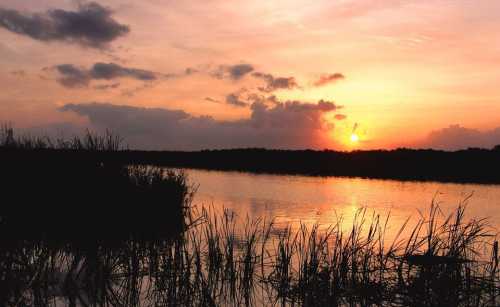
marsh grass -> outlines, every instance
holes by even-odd
[[[138,239],[176,234],[185,230],[184,218],[194,190],[188,184],[182,171],[175,171],[162,168],[147,166],[128,165],[116,158],[116,154],[122,152],[121,139],[111,133],[100,135],[89,132],[85,135],[68,140],[43,138],[24,136],[16,136],[12,128],[5,126],[0,130],[0,192],[2,203],[0,210],[0,236],[3,240],[34,239],[45,239],[67,241],[87,241],[125,239],[132,235]]]
[[[342,217],[326,228],[318,226],[279,227],[272,221],[239,217],[227,210],[220,212],[210,208],[198,208],[191,205],[194,187],[189,185],[183,173],[145,166],[128,166],[114,160],[113,153],[120,149],[120,139],[110,134],[102,137],[89,134],[82,139],[51,141],[41,138],[17,138],[8,126],[0,132],[0,181],[2,205],[0,215],[0,306],[51,306],[57,302],[72,306],[240,306],[280,305],[292,306],[499,306],[498,242],[486,219],[465,219],[466,199],[452,213],[445,215],[435,201],[412,226],[408,219],[389,242],[388,227],[392,227],[390,215],[381,216],[367,209],[358,210],[351,225],[346,225]]]
[[[398,236],[388,242],[384,239],[391,218],[379,216],[364,208],[358,212],[349,230],[345,230],[341,219],[329,228],[311,227],[287,228],[272,235],[275,225],[270,221],[237,217],[228,211],[218,214],[208,209],[191,208],[191,215],[186,215],[186,224],[192,225],[178,237],[165,240],[129,240],[113,247],[98,245],[81,249],[70,245],[56,248],[42,241],[2,250],[0,263],[4,305],[50,305],[57,296],[69,304],[83,305],[172,306],[234,306],[241,305],[250,306],[271,305],[294,306],[496,306],[499,302],[498,244],[488,227],[486,220],[464,220],[465,205],[461,204],[452,214],[444,216],[437,205],[432,205],[426,215],[421,215],[420,220],[410,227],[408,222],[401,226],[400,235],[406,227],[410,234],[406,237]]]

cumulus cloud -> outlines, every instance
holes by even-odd
[[[279,102],[275,105],[271,106],[258,102],[251,104],[251,117],[231,121],[217,120],[209,116],[195,116],[184,111],[158,108],[144,108],[103,103],[68,104],[59,109],[64,112],[73,112],[87,118],[93,129],[99,131],[108,129],[120,134],[132,148],[184,150],[197,150],[207,148],[232,148],[251,147],[284,148],[296,149],[305,148],[314,148],[321,149],[332,144],[329,134],[332,124],[325,120],[324,115],[330,112],[335,112],[338,108],[335,103],[322,100],[314,104],[297,101]]]
[[[221,65],[215,70],[211,72],[211,75],[216,78],[221,79],[225,79],[225,78],[234,80],[236,81],[241,79],[246,75],[254,70],[253,66],[249,64],[238,64],[234,65]]]
[[[463,127],[459,125],[449,125],[451,126],[438,130],[432,131],[422,143],[417,145],[418,147],[433,148],[437,149],[454,150],[465,149],[469,147],[491,148],[500,143],[500,127],[488,131],[484,131]]]
[[[19,34],[28,36],[36,40],[43,41],[63,41],[80,44],[87,47],[98,48],[104,48],[111,42],[121,36],[125,35],[130,31],[128,26],[118,23],[112,16],[112,11],[108,8],[102,6],[94,1],[89,3],[81,3],[76,11],[68,11],[60,9],[50,10],[44,13],[28,14],[10,9],[0,8],[0,26],[12,32]]]
[[[332,83],[337,82],[337,81],[345,79],[345,77],[343,74],[339,73],[332,73],[334,74],[329,74],[321,75],[319,79],[314,82],[313,85],[317,87],[323,86]]]
[[[291,89],[298,88],[299,86],[296,81],[294,77],[275,77],[271,74],[264,73],[260,72],[254,72],[252,75],[253,77],[261,79],[265,81],[266,85],[265,87],[260,87],[259,90],[266,92],[272,92],[279,89]]]
[[[69,87],[83,87],[88,86],[91,80],[110,80],[118,78],[129,78],[141,81],[153,81],[162,78],[166,78],[173,77],[170,75],[164,75],[152,71],[141,69],[124,67],[114,63],[96,63],[89,69],[82,68],[71,64],[63,64],[55,66],[54,68],[60,75],[58,82],[64,86]]]

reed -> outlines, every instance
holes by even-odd
[[[17,246],[2,249],[0,261],[3,305],[30,304],[49,305],[57,295],[63,297],[69,302],[99,305],[173,305],[196,306],[241,305],[323,306],[372,305],[411,306],[496,306],[499,302],[498,243],[490,232],[486,220],[464,219],[466,205],[460,204],[454,213],[444,217],[435,203],[409,231],[409,237],[397,237],[391,242],[385,242],[386,230],[390,220],[387,216],[383,218],[364,209],[358,212],[351,227],[346,231],[341,219],[336,224],[324,229],[317,226],[294,228],[290,226],[278,231],[273,224],[247,218],[242,221],[227,211],[219,215],[203,208],[196,222],[179,237],[163,240],[150,241],[131,239],[113,247],[97,244],[92,247],[54,246],[45,241],[25,242]],[[408,222],[401,227],[399,234],[408,226]]]
[[[5,126],[0,131],[0,182],[2,197],[4,203],[0,209],[0,238],[4,240],[33,239],[49,238],[53,241],[88,241],[122,239],[134,236],[138,239],[150,237],[161,237],[177,234],[185,229],[184,217],[188,212],[187,208],[195,190],[190,187],[183,172],[148,166],[127,165],[116,156],[123,151],[120,138],[110,133],[99,135],[89,132],[81,138],[76,137],[66,141],[15,135],[12,128]]]
[[[107,137],[90,137],[68,143],[16,138],[11,130],[5,128],[0,134],[2,198],[7,200],[0,213],[0,306],[49,306],[59,299],[70,305],[168,306],[271,305],[296,306],[499,306],[500,275],[498,268],[498,242],[486,219],[466,219],[466,198],[453,213],[445,215],[435,201],[412,227],[408,219],[389,242],[387,228],[392,225],[390,215],[382,216],[365,208],[357,212],[351,225],[346,225],[342,217],[326,228],[315,225],[311,227],[289,225],[283,228],[270,221],[240,217],[229,211],[218,212],[212,208],[198,208],[190,204],[196,187],[190,186],[184,173],[146,166],[129,166],[115,161],[105,154],[117,150],[120,139]]]

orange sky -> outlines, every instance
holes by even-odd
[[[392,0],[378,1],[361,0],[277,1],[160,1],[101,1],[97,3],[48,0],[35,1],[5,0],[0,5],[0,79],[3,85],[0,95],[0,120],[31,131],[54,131],[55,127],[68,135],[77,130],[66,127],[112,128],[139,146],[170,149],[182,148],[247,146],[350,149],[391,148],[402,146],[433,147],[451,149],[470,146],[491,146],[500,140],[500,91],[500,1],[447,0],[415,1]],[[163,122],[170,119],[166,113],[151,111],[139,118],[140,109],[130,109],[124,118],[111,113],[97,114],[103,110],[60,109],[67,104],[87,104],[91,102],[182,111],[196,120],[176,119],[175,127]],[[77,14],[108,12],[99,31],[124,25],[128,30],[107,38],[90,30],[61,25],[62,15],[53,14],[56,9]],[[297,86],[262,89],[270,84],[253,73],[272,74],[274,78],[293,77]],[[61,79],[74,72],[63,74],[56,66],[68,63],[79,70],[78,84],[70,87],[61,83]],[[119,73],[107,79],[91,70],[95,63],[114,63],[120,67]],[[287,105],[285,101],[295,101],[299,104],[316,104],[321,100],[331,102],[335,110],[305,109]],[[259,96],[266,108],[262,113],[265,123],[258,127],[252,94]],[[33,12],[55,25],[37,32],[30,28],[36,21]],[[175,145],[168,140],[176,137],[176,133],[166,133],[161,129],[182,130],[181,136],[192,141]],[[247,64],[252,70],[236,77],[231,74],[231,69],[240,64]],[[337,73],[345,76],[319,86],[315,85],[320,77]],[[354,144],[349,141],[355,125],[360,140]],[[228,103],[229,94],[236,94],[241,104]],[[144,78],[137,69],[153,73],[152,80]],[[211,117],[211,124],[199,124],[206,115]],[[195,69],[196,73],[186,74],[186,68]],[[345,115],[344,119],[334,119],[337,114]],[[262,100],[272,96],[276,97],[274,101]],[[203,139],[203,145],[198,146],[197,139]],[[239,142],[225,142],[230,137]],[[286,127],[298,127],[291,132]]]

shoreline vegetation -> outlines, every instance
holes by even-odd
[[[386,179],[406,181],[430,181],[458,183],[500,184],[500,148],[490,149],[473,148],[453,152],[428,149],[410,149],[404,148],[392,150],[375,150],[344,152],[329,150],[279,150],[254,148],[232,149],[189,151],[145,151],[131,150],[120,153],[119,158],[132,164],[143,164],[170,167],[228,171],[289,175],[322,176],[354,177],[376,179]]]
[[[392,241],[385,241],[389,218],[370,213],[365,209],[358,211],[350,230],[343,231],[341,220],[324,231],[318,227],[276,228],[272,221],[241,219],[227,211],[220,215],[205,209],[190,208],[193,214],[186,217],[190,227],[177,236],[164,239],[132,239],[116,242],[112,245],[97,243],[93,245],[55,244],[49,240],[23,241],[14,246],[2,247],[0,255],[0,303],[4,306],[48,306],[58,302],[71,306],[346,306],[497,306],[500,302],[500,277],[498,267],[498,243],[489,231],[485,220],[463,220],[465,206],[459,206],[450,216],[442,216],[438,206],[432,205],[428,213],[412,226],[405,224],[400,228],[410,227],[411,235],[405,238],[399,237]]]
[[[278,226],[271,221],[238,217],[228,211],[220,213],[194,206],[191,201],[196,188],[188,185],[185,174],[149,166],[129,166],[129,160],[116,159],[122,140],[110,134],[99,136],[91,134],[68,141],[14,137],[12,129],[4,129],[0,135],[0,185],[4,201],[0,209],[0,306],[45,306],[59,304],[72,306],[101,305],[124,306],[257,306],[264,305],[297,306],[499,306],[500,284],[498,242],[486,219],[465,219],[465,204],[460,204],[450,215],[444,215],[434,202],[415,224],[392,225],[389,216],[381,216],[366,209],[358,210],[352,224],[344,229],[341,218],[325,229],[319,226],[294,228]],[[400,225],[400,231],[394,240],[387,239],[387,228]]]
[[[387,179],[407,181],[430,181],[460,183],[500,184],[500,144],[491,149],[471,148],[465,150],[451,151],[401,148],[392,150],[362,150],[347,152],[328,150],[280,150],[257,148],[227,149],[192,151],[156,151],[130,150],[124,147],[114,148],[114,150],[101,150],[111,160],[121,164],[158,166],[173,168],[188,168],[212,170],[291,175],[356,177],[378,179]],[[18,142],[18,146],[23,146],[40,154],[55,151],[59,154],[84,148],[78,137],[71,140],[52,140],[48,138],[22,137],[17,138],[12,136],[13,142]],[[115,146],[122,141],[111,133],[107,135],[113,139],[100,141],[112,143],[100,144],[103,149],[108,145]],[[13,132],[12,128],[4,127],[0,135],[4,143],[0,139],[0,148],[5,148],[6,135]],[[93,152],[97,148],[88,148]],[[94,147],[98,144],[87,144]],[[90,134],[82,138],[88,138]]]
[[[12,129],[4,128],[0,133],[0,187],[4,203],[0,208],[0,239],[15,241],[19,238],[26,239],[43,239],[80,241],[91,244],[96,240],[119,240],[133,238],[148,238],[161,237],[182,232],[185,226],[183,222],[185,212],[192,196],[192,192],[182,171],[175,171],[162,168],[137,165],[130,166],[116,160],[113,154],[121,150],[121,139],[109,133],[101,136],[90,133],[81,138],[75,138],[68,140],[52,140],[45,138],[15,137]]]

